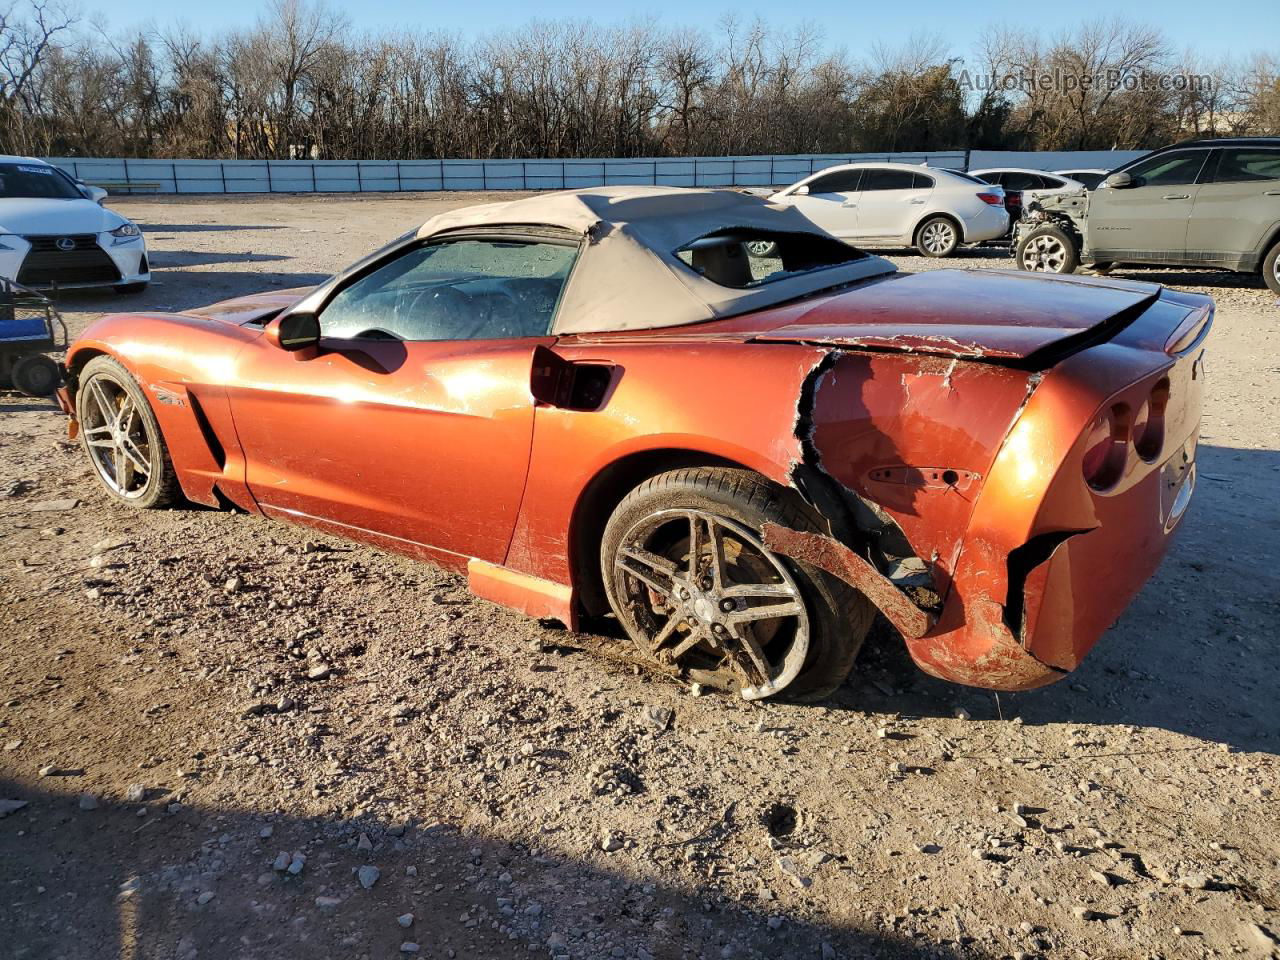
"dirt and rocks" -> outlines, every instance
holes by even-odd
[[[419,564],[250,516],[195,508],[140,514],[107,503],[51,404],[0,394],[0,956],[19,958],[634,958],[1270,957],[1280,949],[1280,680],[1275,625],[1280,608],[1280,306],[1258,283],[1230,276],[1149,271],[1136,275],[1209,292],[1219,300],[1196,503],[1164,567],[1077,673],[1046,691],[1003,696],[939,683],[915,671],[886,630],[866,646],[851,683],[824,705],[748,704],[643,673],[579,638],[470,598],[462,581]],[[186,308],[254,290],[312,283],[462,197],[126,199],[111,202],[147,230],[157,281],[140,297],[69,293],[62,304],[75,330],[103,310]],[[974,252],[949,265],[1004,267],[1000,253]],[[908,270],[942,264],[894,256]]]

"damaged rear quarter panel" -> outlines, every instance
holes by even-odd
[[[847,489],[881,507],[897,523],[918,556],[932,565],[938,591],[945,596],[977,493],[1022,406],[1039,378],[1036,374],[995,365],[934,356],[849,352],[840,354],[822,376],[814,395],[810,441],[821,469]]]

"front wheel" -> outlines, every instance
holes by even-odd
[[[1064,274],[1073,273],[1079,264],[1078,253],[1073,239],[1059,226],[1043,225],[1032,230],[1022,237],[1018,244],[1015,256],[1018,268],[1025,271]]]
[[[1276,242],[1264,257],[1262,267],[1262,273],[1264,280],[1271,291],[1280,296],[1280,242]]]
[[[780,489],[748,471],[724,469],[683,469],[655,476],[632,491],[616,508],[605,529],[601,549],[602,574],[611,607],[641,655],[666,671],[755,700],[786,692],[789,697],[813,699],[828,695],[846,679],[875,611],[863,596],[818,570],[766,550],[757,531],[768,521],[812,531],[815,526]]]
[[[934,217],[924,222],[917,232],[916,248],[924,256],[934,258],[948,257],[953,254],[960,243],[960,230],[953,221],[945,217]]]
[[[113,499],[139,509],[164,507],[178,499],[179,488],[168,452],[155,417],[140,387],[127,370],[111,357],[99,356],[88,361],[79,375],[76,405],[82,445],[100,482]]]
[[[765,258],[775,256],[777,252],[777,243],[772,241],[762,240],[754,240],[752,241],[747,241],[744,245],[749,255],[755,258]]]

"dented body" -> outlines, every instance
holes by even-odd
[[[280,350],[270,330],[300,297],[296,293],[250,298],[180,315],[121,314],[93,324],[68,352],[69,386],[90,357],[109,353],[138,379],[151,401],[185,495],[203,504],[227,503],[428,559],[466,575],[478,595],[575,626],[583,614],[602,611],[598,541],[609,512],[638,482],[678,465],[737,465],[797,491],[825,533],[766,529],[770,549],[814,564],[866,594],[898,629],[921,669],[948,680],[1000,689],[1039,687],[1073,669],[1158,565],[1190,495],[1203,383],[1202,347],[1212,318],[1210,301],[1140,284],[941,271],[876,277],[837,292],[708,322],[651,330],[491,341],[321,341],[319,349],[301,356]],[[545,380],[592,377],[591,403],[543,390]]]

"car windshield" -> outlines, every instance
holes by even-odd
[[[755,287],[788,277],[841,265],[866,258],[867,254],[833,237],[804,233],[729,229],[704,236],[675,251],[677,258],[691,269],[721,286],[740,289]]]
[[[82,197],[72,184],[52,166],[34,163],[0,163],[0,199],[23,198],[78,199]]]

